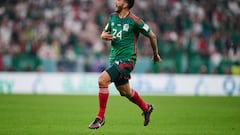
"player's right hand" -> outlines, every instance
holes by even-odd
[[[106,40],[108,41],[113,39],[113,35],[110,34],[110,32],[102,32],[101,37],[101,39]]]

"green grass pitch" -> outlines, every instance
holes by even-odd
[[[98,100],[97,95],[93,96],[73,95],[0,95],[0,135],[240,135],[240,97],[205,97],[171,96],[142,96],[148,102],[154,104],[155,110],[153,111],[150,124],[146,127],[143,126],[143,118],[141,115],[141,110],[136,106],[123,97],[110,95],[106,115],[106,121],[105,125],[97,130],[92,130],[88,129],[88,126],[92,121],[97,113],[98,107]]]

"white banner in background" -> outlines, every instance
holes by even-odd
[[[165,74],[133,74],[130,83],[132,87],[142,94],[147,95],[220,95],[222,96],[229,95],[240,96],[240,76],[211,75],[187,75]],[[0,93],[21,93],[30,94],[34,93],[45,94],[98,94],[98,87],[97,82],[99,74],[95,73],[0,73]],[[118,93],[113,84],[109,86],[111,94],[118,94]]]

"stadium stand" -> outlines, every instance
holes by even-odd
[[[51,72],[100,72],[106,67],[108,62],[109,42],[105,42],[100,40],[99,36],[107,21],[110,13],[114,10],[114,6],[107,0],[0,0],[0,71],[28,71]],[[139,61],[135,73],[141,73],[145,72],[152,73],[186,73],[193,74],[197,73],[208,74],[240,74],[240,22],[240,2],[237,0],[138,0],[133,10],[135,14],[143,18],[151,26],[153,30],[158,36],[158,40],[159,52],[163,59],[162,63],[154,65],[150,62],[151,58],[151,47],[143,36],[140,36],[139,43]]]

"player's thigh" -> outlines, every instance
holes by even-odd
[[[118,66],[115,64],[112,65],[106,69],[106,71],[108,74],[110,78],[111,83],[112,82],[117,82],[115,81],[119,80],[119,74],[120,74]]]

